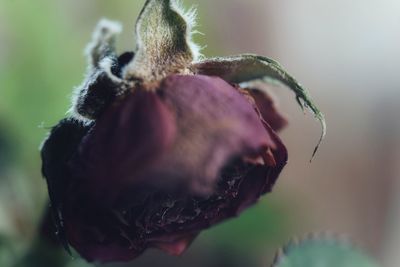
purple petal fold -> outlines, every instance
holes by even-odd
[[[263,90],[257,87],[251,87],[243,90],[244,93],[249,95],[254,101],[254,103],[259,110],[263,119],[269,124],[274,131],[279,131],[283,129],[288,123],[286,117],[279,112],[274,99],[272,95],[265,90]]]
[[[201,231],[229,218],[234,217],[258,200],[261,195],[270,191],[287,160],[287,150],[265,117],[268,108],[259,108],[236,88],[219,78],[198,75],[188,76],[173,75],[166,78],[155,91],[148,91],[138,88],[105,111],[83,138],[76,153],[68,161],[68,176],[60,207],[67,241],[87,260],[103,262],[132,260],[140,255],[148,248],[155,247],[174,255],[182,254]]]

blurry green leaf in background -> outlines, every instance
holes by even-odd
[[[335,239],[327,238],[323,238],[319,239],[318,237],[315,239],[310,239],[304,240],[297,244],[293,243],[284,248],[282,254],[276,259],[276,263],[272,267],[379,267],[367,255],[350,245]]]

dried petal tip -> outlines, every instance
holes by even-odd
[[[326,134],[326,124],[324,116],[322,113],[314,103],[306,89],[277,62],[266,57],[250,54],[244,54],[235,56],[211,58],[196,62],[193,63],[191,67],[193,71],[198,74],[218,76],[231,83],[240,83],[263,79],[271,79],[280,82],[290,88],[295,93],[297,101],[301,108],[308,107],[318,121],[320,122],[322,130],[321,136],[313,152],[312,157],[313,158]]]
[[[188,72],[188,67],[195,58],[198,50],[191,40],[192,30],[194,23],[195,12],[193,8],[188,12],[183,12],[175,0],[148,0],[145,5],[136,24],[137,46],[136,56],[134,60],[127,69],[123,78],[128,79],[150,81],[159,81],[164,78],[169,74],[175,74],[179,73],[183,74]]]

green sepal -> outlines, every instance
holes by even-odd
[[[174,0],[148,0],[140,14],[136,26],[137,49],[134,60],[128,68],[125,74],[125,79],[137,79],[147,81],[159,80],[172,73],[184,73],[187,68],[195,57],[192,49],[191,36],[192,20],[194,15],[193,11],[185,14],[178,6]]]
[[[270,79],[279,81],[290,88],[296,95],[296,99],[303,111],[305,107],[309,108],[321,125],[322,131],[320,138],[313,152],[312,156],[313,158],[326,133],[326,124],[324,116],[312,100],[306,88],[303,87],[299,82],[280,66],[280,64],[273,60],[266,57],[250,54],[244,54],[235,56],[211,58],[201,61],[193,63],[192,68],[193,71],[198,74],[211,75],[218,76],[231,83],[241,83],[259,79]]]
[[[106,19],[102,19],[97,25],[92,37],[92,41],[88,45],[86,49],[86,53],[88,57],[89,67],[94,68],[100,67],[100,62],[104,59],[108,57],[116,57],[116,42],[117,36],[122,32],[122,26],[119,22]]]

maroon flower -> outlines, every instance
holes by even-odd
[[[261,195],[270,191],[287,160],[287,150],[275,133],[286,125],[286,121],[278,112],[271,97],[266,93],[263,86],[248,82],[265,77],[276,79],[293,89],[301,100],[323,121],[322,115],[309,99],[304,89],[275,62],[263,57],[248,55],[225,58],[198,60],[190,40],[191,28],[191,16],[180,12],[173,1],[148,0],[137,23],[138,48],[134,53],[130,52],[117,57],[113,46],[118,24],[104,21],[99,25],[90,48],[91,69],[86,80],[78,90],[73,104],[74,116],[61,121],[51,132],[42,147],[43,173],[47,180],[52,208],[59,236],[65,247],[73,246],[87,261],[129,261],[151,246],[176,255],[182,253],[202,230],[236,215],[257,201]]]

